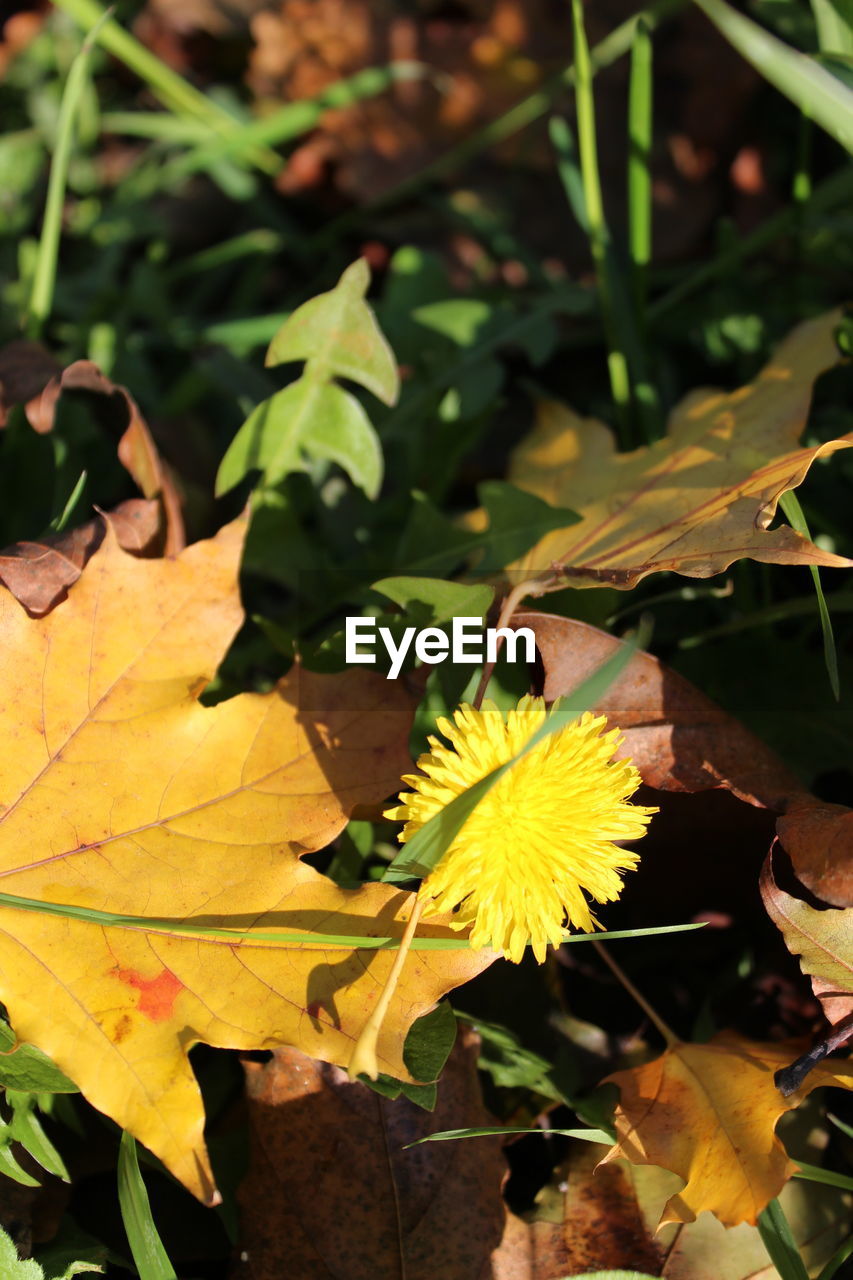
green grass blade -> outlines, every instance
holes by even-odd
[[[834,53],[849,56],[853,55],[853,0],[810,0],[817,28],[819,49],[823,53]]]
[[[257,147],[279,146],[296,138],[313,128],[326,110],[342,108],[377,96],[398,82],[423,78],[428,69],[421,64],[413,62],[394,62],[385,67],[366,68],[328,87],[315,97],[287,104],[271,114],[237,126],[228,136],[207,143],[164,168],[164,185],[198,171],[205,170],[225,159],[243,160]]]
[[[853,1177],[841,1174],[797,1160],[799,1168],[794,1177],[819,1184],[831,1186],[848,1191],[853,1191]]]
[[[801,1257],[787,1220],[777,1198],[773,1199],[758,1217],[757,1226],[767,1252],[782,1280],[809,1280],[808,1273]]]
[[[723,35],[760,74],[840,143],[849,152],[853,151],[853,91],[811,58],[792,48],[750,19],[739,13],[724,0],[696,0],[696,2]]]
[[[592,65],[585,31],[582,0],[572,0],[572,18],[574,42],[574,71],[579,153],[588,235],[597,278],[603,323],[608,345],[608,367],[612,397],[624,427],[628,417],[631,395],[627,356],[620,337],[611,285],[614,277],[610,235],[604,212],[598,162]]]
[[[577,155],[573,133],[566,120],[560,116],[552,116],[549,121],[549,137],[557,157],[557,171],[574,217],[581,229],[589,236],[589,226],[584,195],[583,181],[578,163]]]
[[[822,586],[818,566],[809,565],[814,584],[823,637],[824,659],[830,684],[836,701],[840,701],[840,679],[834,634],[831,619]],[[780,495],[779,503],[788,521],[795,530],[811,540],[810,531],[799,501],[792,490]]]
[[[651,259],[652,235],[652,188],[650,163],[652,142],[653,116],[652,40],[648,23],[642,17],[638,22],[632,49],[628,115],[629,150],[628,163],[628,205],[629,249],[632,266],[635,303],[641,332],[645,331],[645,312],[648,270]]]
[[[121,1138],[118,1162],[118,1195],[122,1219],[135,1265],[141,1280],[177,1280],[176,1274],[165,1251],[151,1213],[149,1198],[140,1173],[135,1139],[125,1130]]]
[[[730,274],[734,268],[774,242],[806,214],[812,215],[846,207],[853,196],[853,164],[832,174],[815,187],[811,196],[802,206],[789,204],[764,222],[752,233],[736,241],[722,253],[717,253],[711,260],[687,274],[684,279],[649,304],[647,317],[657,319],[718,278]]]
[[[60,533],[66,528],[76,511],[84,491],[88,474],[85,468],[81,473],[61,511],[51,522],[49,527],[52,532]]]
[[[144,81],[156,98],[177,115],[200,121],[214,133],[228,136],[241,128],[237,120],[167,66],[118,23],[94,0],[55,0],[56,6],[86,30],[103,21],[98,31],[98,43]],[[266,174],[276,174],[282,166],[281,158],[272,151],[263,148],[252,151],[251,162]]]
[[[52,308],[62,224],[62,219],[69,164],[74,145],[77,116],[88,80],[89,58],[100,27],[104,20],[102,15],[85,38],[71,65],[61,99],[56,142],[52,159],[41,235],[36,256],[32,288],[24,327],[30,339],[39,337]]]
[[[408,1149],[427,1142],[448,1141],[485,1136],[522,1135],[538,1134],[545,1137],[553,1135],[583,1140],[602,1145],[613,1145],[614,1136],[600,1129],[583,1128],[569,1129],[496,1127],[488,1127],[450,1130],[434,1133],[406,1145],[403,1149]]]
[[[311,244],[313,248],[340,237],[349,227],[380,209],[410,197],[424,187],[460,169],[473,157],[515,135],[551,111],[555,101],[564,91],[575,83],[575,68],[571,66],[552,77],[533,93],[438,158],[361,208],[339,217],[320,233]],[[643,17],[653,29],[686,5],[686,0],[659,0],[638,13],[625,20],[592,49],[590,57],[593,75],[616,62],[631,48],[638,21]]]
[[[459,795],[427,821],[407,843],[389,867],[383,878],[384,882],[396,883],[428,874],[450,846],[481,800],[515,763],[546,738],[559,731],[600,700],[604,693],[622,672],[636,652],[648,640],[649,628],[642,626],[631,639],[624,642],[616,654],[604,663],[574,691],[566,697],[512,759],[493,770]]]
[[[832,1280],[842,1266],[853,1254],[853,1235],[851,1235],[836,1251],[818,1274],[817,1280]]]
[[[231,946],[244,944],[277,943],[322,949],[339,948],[350,950],[398,949],[400,938],[332,934],[291,930],[249,930],[236,927],[223,927],[177,918],[170,919],[122,914],[8,894],[0,894],[0,906],[89,923],[102,928],[122,928],[148,933],[164,933],[171,937],[200,937],[209,941],[222,941]],[[594,934],[596,940],[613,940],[695,930],[704,926],[704,922],[654,927]],[[467,937],[453,938],[416,938],[411,945],[413,950],[452,950],[468,948]],[[566,933],[563,942],[581,942],[590,940],[593,935]]]

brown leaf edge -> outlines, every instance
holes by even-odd
[[[175,482],[161,458],[138,407],[127,389],[106,377],[93,362],[81,359],[62,371],[52,356],[38,343],[21,340],[10,343],[0,351],[0,427],[5,426],[12,407],[20,402],[33,429],[43,434],[54,429],[58,400],[67,392],[89,393],[95,397],[95,413],[104,429],[117,440],[117,456],[145,497],[122,502],[109,516],[122,548],[136,555],[176,555],[186,544],[180,501]],[[18,542],[0,552],[0,579],[32,617],[43,617],[63,598],[103,539],[104,522],[97,517],[72,530],[35,541]]]

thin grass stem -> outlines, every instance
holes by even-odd
[[[677,1036],[640,992],[613,958],[606,947],[599,941],[591,937],[595,949],[627,992],[636,1002],[659,1032],[667,1044],[667,1048],[672,1048],[680,1042]]]
[[[74,145],[78,112],[87,85],[90,55],[98,33],[98,26],[107,19],[103,14],[86,38],[71,65],[61,99],[56,141],[51,164],[42,229],[37,252],[31,293],[24,326],[28,336],[33,339],[39,337],[52,309],[69,165]]]

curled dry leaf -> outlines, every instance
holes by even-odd
[[[210,707],[197,701],[242,621],[236,578],[245,530],[239,521],[173,559],[143,560],[122,552],[111,529],[64,602],[44,619],[31,620],[9,594],[0,596],[3,758],[0,762],[0,870],[4,895],[165,922],[161,929],[59,916],[0,902],[0,995],[18,1037],[43,1049],[96,1106],[145,1143],[192,1192],[209,1202],[216,1197],[203,1140],[204,1107],[186,1054],[195,1041],[244,1050],[292,1044],[321,1060],[344,1064],[396,953],[269,938],[271,929],[371,937],[401,935],[413,895],[375,883],[347,892],[299,861],[300,854],[322,848],[342,829],[355,806],[377,803],[396,789],[409,761],[407,744],[414,702],[401,686],[364,671],[324,676],[295,670],[267,695],[244,694]],[[411,1080],[401,1054],[407,1030],[439,997],[492,962],[492,953],[413,950],[378,1041],[381,1070]],[[187,933],[186,924],[243,931],[236,938]],[[452,935],[440,920],[425,936]]]
[[[646,783],[658,790],[692,792],[724,787],[740,799],[781,815],[777,821],[777,832],[802,882],[826,901],[843,906],[853,903],[853,810],[824,803],[808,792],[775,752],[681,676],[647,653],[638,651],[595,708],[622,729],[624,739],[618,754],[632,758]],[[513,614],[513,625],[532,628],[544,669],[543,694],[548,702],[570,693],[624,642],[583,622],[533,611]]]
[[[827,1084],[853,1089],[853,1062],[819,1063],[802,1086],[786,1098],[775,1088],[774,1073],[788,1064],[802,1046],[751,1042],[731,1032],[722,1032],[706,1044],[675,1044],[658,1058],[642,1066],[612,1074],[605,1080],[619,1086],[621,1097],[615,1116],[617,1143],[604,1158],[602,1164],[624,1157],[635,1165],[654,1164],[681,1176],[685,1187],[667,1200],[659,1224],[691,1222],[705,1209],[711,1212],[726,1226],[756,1222],[759,1215],[797,1169],[774,1132],[781,1115],[799,1105],[814,1088]]]
[[[69,587],[78,579],[85,564],[103,540],[106,527],[104,519],[96,517],[83,525],[61,534],[47,535],[38,541],[20,541],[0,552],[0,580],[32,617],[43,617],[64,597]],[[162,529],[160,504],[152,499],[129,499],[110,512],[108,518],[120,546],[131,553],[141,555],[162,550],[160,536]]]
[[[10,343],[0,351],[0,426],[5,426],[11,407],[22,403],[33,430],[44,433],[53,430],[59,398],[67,392],[93,393],[103,427],[118,440],[117,457],[144,494],[145,500],[131,499],[119,505],[110,515],[119,544],[135,554],[176,554],[186,545],[179,496],[137,406],[127,390],[107,379],[91,361],[77,361],[63,372],[50,354],[38,343],[22,340]],[[93,519],[77,529],[31,541],[18,542],[0,552],[0,579],[32,616],[42,617],[64,597],[103,538],[102,520]]]
[[[775,753],[693,685],[650,654],[639,651],[594,708],[622,729],[624,739],[618,754],[632,759],[647,784],[661,790],[692,792],[724,787],[746,802],[778,811],[786,809],[792,795],[807,795],[796,777]],[[622,641],[584,622],[536,612],[513,614],[513,626],[532,628],[545,672],[543,691],[547,703],[569,694],[624,645]]]
[[[798,442],[806,422],[814,379],[839,359],[833,335],[841,315],[835,311],[796,327],[753,383],[730,393],[702,389],[691,394],[673,411],[666,438],[628,453],[618,454],[611,429],[552,401],[540,405],[538,425],[514,453],[507,479],[553,504],[580,512],[581,522],[546,535],[524,559],[509,567],[527,577],[541,577],[557,567],[563,571],[553,585],[632,587],[651,572],[667,570],[698,578],[713,576],[744,556],[761,562],[849,567],[853,560],[823,550],[787,526],[769,530],[780,495],[800,484],[816,459],[853,444],[853,433],[820,445],[801,447]]]
[[[506,1214],[499,1191],[507,1170],[499,1137],[405,1146],[442,1129],[488,1125],[477,1078],[478,1039],[472,1032],[463,1032],[441,1076],[435,1112],[427,1112],[403,1097],[391,1103],[360,1083],[350,1083],[344,1071],[314,1061],[294,1049],[278,1050],[267,1064],[246,1062],[251,1152],[250,1172],[240,1191],[243,1260],[233,1270],[233,1280],[278,1280],[288,1274],[303,1280],[368,1280],[405,1276],[407,1280],[492,1280],[492,1256],[500,1245]]]
[[[820,1000],[829,1023],[835,1024],[848,1019],[853,1011],[853,908],[820,910],[789,894],[776,884],[771,853],[765,861],[760,882],[761,895],[767,912],[782,933],[789,951],[799,957],[803,972],[811,978],[815,994]]]
[[[160,457],[148,428],[134,400],[126,389],[107,378],[92,361],[82,360],[74,363],[46,384],[39,395],[32,397],[26,405],[26,416],[35,430],[44,433],[53,429],[58,399],[67,392],[85,392],[93,394],[99,417],[106,431],[119,436],[117,450],[119,459],[147,499],[159,498],[163,505],[166,527],[165,554],[176,554],[185,544],[183,523],[177,490]]]
[[[780,842],[791,859],[798,877],[807,888],[820,898],[836,907],[853,907],[853,810],[845,806],[826,803],[809,796],[800,796],[776,824]]]

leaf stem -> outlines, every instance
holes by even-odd
[[[397,985],[423,910],[424,904],[423,899],[417,898],[387,978],[376,1005],[366,1022],[353,1048],[348,1067],[348,1074],[351,1081],[356,1081],[360,1074],[365,1074],[372,1080],[378,1079],[377,1043],[379,1034]]]
[[[509,592],[503,603],[496,626],[498,632],[507,626],[512,616],[522,601],[528,596],[535,597],[544,593],[553,582],[553,575],[548,579],[530,579],[518,584]],[[496,664],[496,661],[484,664],[483,671],[472,704],[475,709],[479,709]],[[498,634],[496,648],[498,655],[503,643],[503,637]]]
[[[660,1033],[669,1048],[675,1047],[681,1041],[634,985],[610,954],[607,948],[599,941],[593,939],[593,945],[600,956],[608,966],[620,983],[632,997]]]

